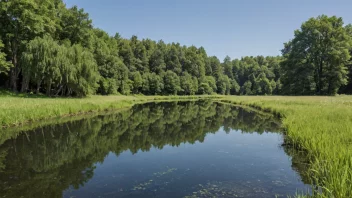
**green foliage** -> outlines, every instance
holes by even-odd
[[[143,85],[143,79],[141,73],[137,71],[138,72],[132,72],[131,75],[131,79],[133,83],[133,89],[132,89],[134,94],[138,94],[141,93]]]
[[[231,83],[230,86],[231,86],[230,89],[230,94],[233,95],[238,95],[240,92],[240,88],[241,88],[240,86],[235,79],[234,79],[229,82]]]
[[[216,79],[212,76],[205,76],[204,80],[200,80],[202,81],[199,83],[203,84],[204,84],[204,83],[208,85],[209,88],[207,88],[208,90],[207,92],[203,92],[199,91],[203,94],[205,93],[210,94],[216,92],[217,88],[216,83]]]
[[[295,31],[295,36],[293,40],[285,44],[285,48],[282,50],[285,60],[282,64],[283,77],[283,81],[285,92],[297,95],[297,94],[304,95],[308,94],[331,95],[336,94],[339,88],[343,85],[347,84],[347,77],[348,71],[346,66],[351,57],[350,55],[351,43],[352,42],[351,37],[344,27],[342,18],[333,17],[329,17],[325,15],[318,16],[320,17],[310,19],[306,22],[302,24],[301,29]]]
[[[181,59],[182,61],[182,55],[179,54],[180,49],[178,45],[172,44],[170,48],[168,50],[165,58],[166,62],[166,69],[174,72],[178,75],[180,75],[182,71],[182,66],[180,60]]]
[[[21,63],[22,67],[24,80],[22,86],[23,91],[27,89],[30,82],[36,84],[38,94],[43,83],[45,87],[47,95],[51,95],[53,87],[57,96],[61,91],[63,95],[67,93],[68,95],[85,96],[94,93],[97,87],[97,82],[99,78],[97,65],[92,53],[79,45],[75,45],[70,47],[61,46],[49,36],[45,36],[42,38],[38,37],[27,44],[27,49],[23,54]]]
[[[184,72],[182,76],[180,77],[181,91],[183,95],[194,95],[198,90],[198,81],[196,77],[192,77],[189,73],[185,72]]]
[[[61,1],[55,2],[51,0],[35,1],[37,0],[12,0],[8,1],[0,1],[0,36],[3,40],[5,45],[5,52],[8,56],[8,60],[11,60],[13,66],[11,67],[10,76],[10,82],[9,87],[16,91],[18,87],[18,76],[20,75],[21,69],[19,64],[20,56],[25,48],[26,43],[38,36],[42,36],[45,34],[53,35],[59,28],[57,14],[63,3]]]
[[[165,94],[168,94],[177,95],[178,91],[182,90],[181,89],[180,84],[180,80],[176,73],[175,73],[172,71],[167,71],[164,75],[164,90]]]
[[[240,92],[244,95],[251,95],[252,93],[251,88],[252,90],[252,83],[250,81],[246,81],[242,87],[242,92]]]
[[[4,46],[1,40],[0,41],[0,74],[3,73],[7,73],[9,70],[11,66],[11,64],[7,61],[6,60],[6,54],[2,52],[2,50]]]
[[[163,71],[165,70],[166,66],[164,59],[164,55],[162,51],[160,49],[156,49],[152,55],[151,56],[149,61],[150,67],[150,71],[155,73],[159,74]]]
[[[226,95],[230,94],[231,87],[231,83],[228,76],[224,75],[223,75],[219,77],[216,83],[217,93],[224,95],[226,94]]]
[[[163,80],[160,76],[155,73],[144,73],[142,77],[143,78],[143,82],[142,89],[144,94],[150,95],[154,95],[161,94],[162,91],[164,87]]]
[[[229,78],[233,79],[233,65],[231,61],[231,58],[228,56],[226,56],[223,62],[224,74],[228,76]]]
[[[198,92],[200,94],[207,94],[209,95],[213,93],[213,89],[210,87],[208,83],[202,83],[199,85]]]
[[[320,95],[333,95],[337,93],[352,93],[352,67],[350,61],[352,50],[352,30],[351,25],[343,26],[342,18],[322,16],[310,19],[302,25],[301,29],[296,31],[294,39],[285,44],[282,57],[249,56],[232,60],[228,55],[222,62],[215,56],[209,57],[204,47],[182,46],[178,43],[166,43],[161,40],[157,42],[149,39],[140,40],[137,36],[133,36],[129,39],[123,38],[117,33],[113,37],[104,31],[93,27],[89,14],[76,6],[67,9],[62,0],[12,0],[0,2],[0,37],[4,46],[0,42],[0,74],[4,79],[0,82],[0,86],[6,86],[14,91],[44,93],[51,95],[74,96],[84,96],[88,94],[145,94],[149,95],[162,94],[180,94],[185,95],[218,93],[223,94],[262,95],[281,94]],[[30,49],[29,43],[34,44],[33,40],[40,38],[46,40],[50,37],[53,47],[40,52],[45,58],[34,60],[35,49]],[[73,58],[76,52],[88,60],[78,60]],[[87,72],[81,69],[90,68]],[[39,65],[35,65],[34,61],[38,61]],[[171,79],[176,74],[178,78]],[[52,45],[47,42],[46,46]],[[30,64],[26,62],[31,59]],[[59,54],[60,58],[55,55]]]
[[[80,44],[85,47],[90,47],[89,41],[91,36],[92,22],[93,21],[89,18],[89,14],[84,12],[84,9],[80,9],[76,6],[73,6],[73,7],[66,10],[63,14],[61,18],[61,25],[62,29],[63,30],[59,31],[60,36],[60,39],[63,40],[68,39],[73,44]]]

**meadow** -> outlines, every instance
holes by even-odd
[[[172,100],[186,100],[204,98],[210,98],[214,100],[238,105],[249,106],[263,111],[272,113],[281,118],[285,129],[285,144],[293,146],[299,150],[305,151],[310,160],[309,173],[313,183],[321,193],[316,194],[315,197],[334,197],[339,198],[352,197],[352,96],[337,96],[333,97],[313,96],[300,97],[278,96],[163,96],[90,96],[86,98],[60,98],[36,97],[29,95],[16,95],[5,92],[0,93],[0,125],[8,129],[12,126],[22,125],[26,123],[54,118],[71,116],[80,114],[102,112],[130,107],[135,104],[153,101]]]

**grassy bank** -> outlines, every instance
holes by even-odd
[[[213,98],[218,96],[90,96],[86,98],[54,98],[26,95],[17,95],[6,92],[0,92],[0,126],[5,127],[16,126],[35,121],[44,120],[59,117],[68,116],[92,112],[99,112],[109,110],[114,110],[132,106],[133,104],[151,101],[172,100],[192,99],[203,98]]]
[[[234,97],[229,96],[221,100],[231,103],[251,106],[265,111],[269,111],[282,117],[283,122],[287,135],[287,143],[292,145],[299,149],[305,150],[311,159],[311,165],[310,172],[313,182],[322,189],[323,193],[316,197],[332,197],[341,198],[352,197],[352,96],[324,97],[282,97],[278,96]]]

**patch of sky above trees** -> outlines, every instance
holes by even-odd
[[[112,37],[102,30],[93,27],[89,14],[75,6],[67,9],[62,0],[6,0],[0,2],[0,86],[15,91],[44,93],[51,96],[57,95],[64,96],[85,96],[91,94],[127,94],[168,95],[173,94],[182,95],[205,94],[260,95],[333,95],[337,93],[352,93],[352,67],[350,63],[352,48],[352,25],[345,26],[341,18],[322,15],[304,22],[299,30],[296,30],[293,39],[283,45],[282,56],[272,57],[245,57],[233,60],[227,56],[222,62],[215,56],[209,57],[203,47],[183,46],[178,43],[167,44],[162,41],[153,41],[149,39],[140,40],[135,36],[129,39],[121,38],[118,33]]]

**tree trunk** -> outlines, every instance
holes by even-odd
[[[319,95],[322,95],[322,89],[323,83],[322,79],[323,73],[323,60],[321,60],[319,65],[318,72],[318,88],[317,90]]]
[[[62,84],[57,91],[55,95],[56,96],[58,96],[61,91],[63,88]]]
[[[17,54],[18,48],[17,44],[15,40],[14,39],[11,43],[12,58],[11,62],[12,61],[13,66],[10,71],[10,88],[15,92],[17,92],[17,82],[18,76],[20,72],[20,69],[18,65]]]
[[[27,92],[30,79],[30,75],[24,75],[23,78],[21,90],[21,92]]]
[[[52,81],[50,80],[48,80],[47,85],[46,95],[50,96],[51,94],[51,87]]]
[[[17,75],[17,69],[15,65],[11,70],[10,75],[10,88],[15,92],[17,92],[17,77],[16,73]]]
[[[40,93],[40,89],[41,81],[38,81],[37,84],[36,94],[39,94]]]
[[[65,93],[67,88],[64,84],[61,94],[61,96],[65,96]]]

